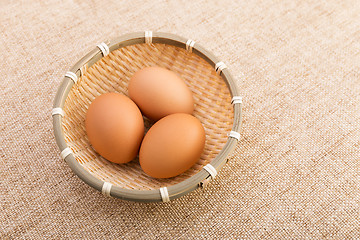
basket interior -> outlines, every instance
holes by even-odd
[[[190,53],[181,48],[164,44],[137,44],[116,50],[93,65],[79,80],[77,84],[73,86],[66,100],[64,107],[65,114],[62,124],[65,139],[68,145],[73,151],[78,162],[93,175],[103,181],[109,182],[122,188],[129,189],[145,190],[156,189],[178,183],[195,174],[204,166],[212,161],[221,150],[228,139],[227,135],[231,130],[234,118],[230,92],[224,80],[216,73],[211,65],[194,53]],[[140,69],[147,66],[158,66],[166,68],[175,72],[185,81],[188,87],[192,90],[195,102],[195,109],[194,114],[203,124],[206,134],[206,142],[204,151],[199,161],[190,169],[179,176],[167,179],[155,179],[145,174],[142,170],[137,159],[125,164],[115,164],[108,161],[95,152],[88,141],[85,129],[85,116],[89,105],[97,96],[109,92],[118,92],[128,96],[127,90],[128,82],[133,74]],[[145,128],[149,128],[152,124],[144,117]]]

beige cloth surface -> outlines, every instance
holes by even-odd
[[[324,238],[353,239],[360,237],[359,219],[360,215],[360,136],[359,132],[360,106],[360,5],[358,1],[161,1],[68,1],[35,1],[13,2],[0,0],[0,162],[0,239],[239,239],[320,239]],[[204,190],[198,190],[169,203],[134,203],[106,197],[81,181],[59,157],[59,152],[54,139],[50,114],[55,93],[65,72],[92,48],[103,40],[131,32],[146,30],[169,32],[193,39],[215,54],[227,64],[237,82],[244,99],[241,139],[229,162],[214,181]]]

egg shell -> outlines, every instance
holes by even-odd
[[[178,75],[171,71],[160,67],[146,67],[136,72],[130,80],[128,87],[129,96],[139,107],[144,115],[153,120],[157,120],[170,114],[177,113],[187,113],[191,114],[194,110],[194,102],[191,90],[187,86],[183,80]]]
[[[96,98],[90,105],[87,112],[85,122],[86,132],[89,140],[95,150],[106,159],[115,163],[125,163],[130,161],[136,157],[144,134],[144,128],[143,119],[140,111],[134,102],[124,95],[117,93],[106,93]]]
[[[177,113],[166,116],[155,123],[149,130],[145,136],[141,145],[139,156],[140,164],[145,173],[154,178],[169,178],[180,174],[186,171],[198,161],[203,151],[205,143],[205,131],[200,121],[192,115],[181,113]]]

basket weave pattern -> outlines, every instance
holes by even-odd
[[[150,190],[172,185],[180,182],[197,173],[202,167],[211,162],[224,146],[226,142],[233,123],[234,114],[229,90],[225,82],[215,71],[213,67],[200,57],[181,48],[165,44],[155,43],[157,44],[138,44],[125,47],[115,50],[92,66],[87,71],[72,88],[67,98],[64,106],[65,116],[62,123],[65,139],[68,145],[74,152],[77,161],[88,171],[97,178],[125,189]],[[85,129],[85,117],[88,106],[97,96],[109,92],[117,92],[127,95],[128,81],[135,72],[147,66],[158,66],[166,68],[175,72],[185,81],[188,87],[192,90],[195,102],[195,109],[194,114],[203,124],[206,134],[206,142],[204,151],[199,161],[190,169],[179,176],[168,179],[156,179],[148,176],[142,170],[137,159],[125,164],[115,164],[106,160],[94,151],[88,140]],[[148,119],[144,119],[147,130],[152,124]]]

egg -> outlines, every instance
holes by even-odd
[[[205,143],[205,131],[200,121],[192,115],[181,113],[177,113],[166,116],[155,123],[149,130],[145,136],[141,145],[139,155],[139,160],[141,167],[145,173],[154,178],[169,178],[181,174],[187,170],[198,161],[203,151]]]
[[[96,98],[90,105],[86,114],[85,126],[87,135],[90,142],[93,147],[101,156],[110,161],[116,163],[125,163],[130,161],[137,156],[142,139],[144,135],[144,127],[142,115],[140,111],[134,102],[126,96],[118,93],[106,93]]]
[[[186,84],[178,75],[171,71],[160,67],[146,67],[136,72],[131,78],[129,82],[128,89],[129,96],[138,106],[144,115],[153,120],[158,120],[163,117],[175,113],[186,113],[191,114],[194,110],[194,102],[191,90],[187,86]]]

